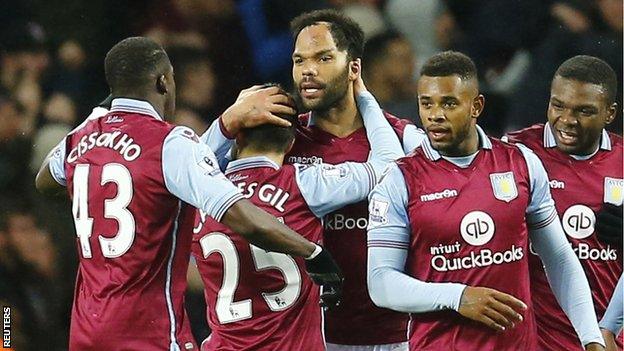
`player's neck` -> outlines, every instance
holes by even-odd
[[[238,151],[237,160],[240,160],[245,158],[263,156],[268,158],[275,163],[281,167],[283,164],[284,157],[284,153],[275,152],[259,151],[255,150],[251,148],[245,148]]]
[[[354,96],[352,87],[350,87],[343,99],[326,111],[313,111],[314,124],[320,128],[320,129],[338,137],[344,137],[363,127],[363,123],[362,118],[358,111]]]

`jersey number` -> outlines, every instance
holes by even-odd
[[[103,256],[109,258],[116,258],[126,253],[134,241],[135,233],[135,221],[133,215],[127,208],[133,197],[132,177],[129,171],[125,166],[115,163],[105,164],[102,170],[100,186],[113,182],[117,185],[117,194],[115,198],[104,200],[104,217],[118,221],[118,232],[113,238],[106,238],[101,235],[98,237]],[[76,231],[80,244],[83,258],[92,258],[90,239],[93,229],[93,218],[89,217],[88,202],[89,187],[88,185],[90,164],[78,164],[74,169],[72,209]]]
[[[213,252],[218,252],[222,257],[224,263],[223,267],[223,282],[218,294],[216,305],[216,314],[221,324],[252,318],[252,303],[251,299],[234,302],[234,294],[239,282],[239,260],[238,253],[234,244],[228,236],[219,232],[213,232],[201,238],[200,243],[205,259]],[[292,306],[299,296],[301,288],[301,278],[299,270],[293,258],[281,253],[268,252],[250,244],[252,257],[257,271],[272,269],[280,270],[284,278],[285,284],[283,289],[274,293],[261,293],[271,311],[282,311]]]

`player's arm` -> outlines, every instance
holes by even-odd
[[[494,329],[501,331],[513,326],[515,322],[522,320],[521,315],[514,310],[527,308],[522,302],[509,295],[491,289],[476,287],[468,287],[463,284],[450,282],[444,283],[430,283],[413,278],[405,273],[405,264],[408,254],[410,235],[410,226],[407,211],[408,196],[405,181],[398,167],[394,163],[380,182],[371,193],[369,207],[368,250],[368,270],[367,275],[368,289],[372,300],[377,306],[402,312],[417,313],[445,310],[454,310],[467,317],[485,324]]]
[[[250,128],[264,124],[273,124],[286,127],[291,123],[277,115],[292,115],[296,113],[292,99],[278,86],[267,87],[258,85],[241,91],[237,99],[218,119],[213,122],[208,130],[199,138],[213,150],[219,163],[221,169],[225,168],[231,157],[230,152],[234,144],[234,138],[242,128]]]
[[[393,161],[401,157],[405,156],[400,142],[395,132],[389,122],[384,116],[380,106],[372,94],[366,88],[360,74],[354,83],[354,90],[358,109],[362,117],[367,136],[372,150],[367,163],[371,165],[377,177],[380,178],[381,174],[389,162]]]
[[[522,145],[518,145],[522,151],[527,163],[530,176],[531,198],[527,211],[527,222],[530,238],[533,248],[542,260],[549,283],[560,305],[570,320],[576,331],[580,340],[587,349],[601,349],[605,345],[599,329],[589,285],[581,264],[572,249],[561,226],[549,189],[547,174],[541,162],[534,153]]]
[[[600,327],[607,346],[607,351],[617,350],[615,339],[622,329],[624,317],[624,312],[623,308],[624,304],[624,289],[623,276],[621,276],[616,286],[606,311],[599,324]]]
[[[36,176],[35,182],[36,188],[42,194],[53,196],[59,195],[65,193],[65,189],[66,183],[64,167],[65,147],[65,137],[55,148],[51,150],[44,160]]]
[[[162,163],[165,185],[169,191],[183,201],[204,211],[215,220],[223,223],[255,245],[264,249],[307,258],[306,266],[312,278],[319,284],[335,284],[342,281],[340,271],[329,254],[319,246],[307,240],[268,214],[244,199],[237,188],[222,174],[217,165],[214,155],[207,145],[194,141],[194,135],[190,129],[185,127],[175,127],[165,139],[162,152]]]
[[[358,92],[356,99],[371,147],[371,155],[366,163],[347,162],[336,165],[324,164],[320,165],[316,164],[309,166],[296,165],[296,180],[304,198],[309,207],[316,216],[320,218],[329,213],[346,205],[365,200],[388,163],[404,155],[398,138],[374,97],[367,91],[360,77],[355,85]]]

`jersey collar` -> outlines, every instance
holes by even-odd
[[[116,98],[112,100],[110,112],[128,112],[146,115],[148,115],[162,121],[163,119],[156,111],[150,103],[146,101],[139,100],[127,98]]]
[[[267,167],[279,170],[280,166],[265,156],[253,156],[240,159],[229,162],[224,175],[228,175],[235,172],[247,169]]]
[[[427,135],[424,139],[422,144],[422,148],[427,158],[433,161],[437,161],[442,157],[437,150],[434,149]],[[476,125],[477,132],[479,137],[479,148],[484,149],[492,149],[492,144],[489,138],[479,125]]]
[[[549,123],[545,123],[543,135],[543,144],[545,148],[552,148],[557,146],[555,138],[551,127]],[[601,136],[600,149],[610,151],[612,149],[610,137],[607,131],[603,128]]]

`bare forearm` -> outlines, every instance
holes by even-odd
[[[242,235],[251,243],[266,250],[288,254],[293,256],[308,257],[313,253],[316,247],[313,243],[309,241],[280,222],[275,218],[246,200],[240,200],[231,207],[223,217],[222,222],[236,232]]]

